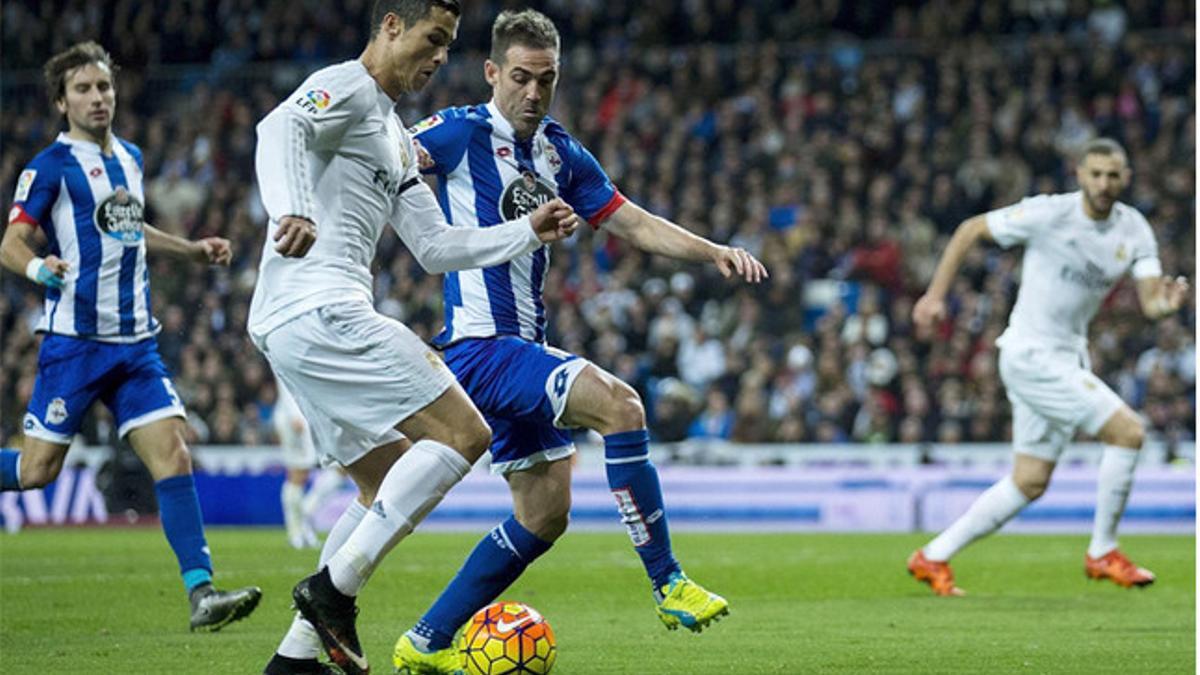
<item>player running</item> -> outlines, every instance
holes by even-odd
[[[287,539],[290,545],[297,549],[318,547],[320,543],[312,526],[312,518],[317,508],[331,495],[339,490],[344,479],[342,472],[334,468],[320,469],[309,427],[293,397],[276,377],[276,401],[272,414],[272,423],[281,444],[286,474],[281,490],[281,502]],[[306,495],[304,490],[315,467],[316,477]]]
[[[687,578],[673,554],[657,471],[649,458],[644,406],[633,388],[588,361],[545,345],[546,316],[541,293],[550,251],[544,246],[503,265],[445,275],[445,329],[434,341],[444,352],[447,363],[492,427],[492,470],[508,479],[515,513],[483,537],[452,582],[416,626],[399,639],[393,660],[401,673],[454,672],[458,658],[452,643],[455,632],[471,615],[498,596],[566,530],[570,505],[570,457],[575,451],[568,428],[584,427],[603,434],[608,481],[621,517],[651,581],[658,615],[668,628],[683,626],[697,632],[729,609],[726,600]],[[640,208],[618,192],[592,155],[548,114],[559,78],[560,38],[550,18],[533,10],[502,12],[493,24],[491,53],[483,72],[494,93],[488,104],[443,110],[414,126],[424,172],[440,177],[439,199],[448,220],[461,231],[486,231],[504,219],[518,218],[540,204],[561,196],[590,222],[646,251],[685,260],[713,262],[722,273],[756,283],[767,276],[764,267],[745,250],[716,245]]]
[[[232,257],[228,240],[212,237],[192,242],[158,230],[144,222],[143,164],[141,150],[111,132],[117,102],[112,57],[95,42],[83,42],[52,57],[43,68],[53,104],[66,119],[68,130],[36,156],[20,175],[0,251],[3,267],[46,287],[44,313],[37,329],[43,335],[33,393],[24,418],[24,449],[0,449],[0,491],[42,488],[57,478],[70,445],[89,408],[99,399],[112,411],[121,438],[126,438],[152,474],[163,530],[178,561],[191,606],[190,629],[214,631],[251,613],[262,595],[256,586],[221,592],[212,585],[213,568],[184,435],[185,411],[159,355],[155,336],[161,328],[152,316],[146,250],[205,264],[227,265]],[[38,257],[33,248],[45,240],[50,255]]]
[[[1142,421],[1106,384],[1091,372],[1087,348],[1087,329],[1105,297],[1126,272],[1134,277],[1143,314],[1152,321],[1176,313],[1188,296],[1188,281],[1163,277],[1153,232],[1143,215],[1117,199],[1131,177],[1124,148],[1109,139],[1096,139],[1085,145],[1076,169],[1079,192],[1028,198],[1015,205],[970,218],[958,227],[942,256],[926,294],[914,305],[914,322],[926,329],[946,316],[945,296],[967,251],[978,239],[993,240],[1004,248],[1023,243],[1022,283],[1006,331],[999,339],[999,370],[1013,408],[1014,471],[983,493],[963,516],[908,560],[908,571],[940,596],[962,595],[947,561],[971,542],[995,531],[1044,493],[1059,456],[1078,428],[1099,438],[1105,447],[1100,466],[1094,529],[1085,558],[1085,574],[1092,579],[1109,579],[1124,587],[1151,585],[1154,574],[1132,563],[1118,548],[1116,531],[1130,491],[1136,462],[1145,433]]]
[[[355,596],[384,556],[422,520],[488,447],[491,429],[436,354],[403,325],[374,312],[370,267],[384,224],[389,222],[420,264],[431,274],[480,265],[498,265],[573,233],[578,219],[561,199],[484,231],[448,227],[429,188],[420,180],[413,144],[393,109],[399,95],[421,89],[447,59],[449,45],[456,36],[460,9],[456,0],[378,0],[372,8],[372,35],[361,57],[317,71],[259,123],[255,169],[270,222],[249,318],[249,334],[293,396],[312,430],[316,448],[344,466],[359,488],[361,502],[352,505],[333,528],[323,547],[319,572],[299,582],[292,594],[300,613],[266,669],[267,673],[312,673],[327,668],[316,661],[315,636],[338,667],[352,674],[370,670],[355,629]],[[412,444],[402,455],[401,433]]]

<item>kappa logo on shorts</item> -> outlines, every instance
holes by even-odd
[[[68,419],[69,415],[64,399],[60,398],[53,398],[47,406],[45,418],[48,423],[58,425],[63,423]]]

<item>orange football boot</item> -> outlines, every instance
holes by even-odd
[[[962,596],[966,593],[955,585],[953,572],[948,563],[928,560],[924,555],[922,550],[918,549],[909,558],[907,564],[908,571],[916,580],[929,584],[935,594],[941,596]]]
[[[1152,584],[1156,578],[1154,574],[1147,569],[1139,567],[1118,550],[1114,549],[1100,558],[1093,558],[1085,554],[1085,573],[1089,578],[1099,580],[1106,578],[1123,587],[1128,588],[1135,586],[1141,587]]]

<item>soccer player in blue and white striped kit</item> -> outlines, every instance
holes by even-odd
[[[144,222],[143,164],[140,149],[111,133],[116,98],[111,57],[99,44],[85,41],[49,59],[44,70],[52,102],[69,126],[21,172],[0,249],[0,264],[46,287],[44,313],[37,331],[44,334],[34,389],[23,423],[24,449],[0,448],[0,492],[41,488],[57,478],[72,440],[92,404],[99,398],[113,413],[120,437],[126,438],[153,475],[163,529],[176,556],[191,605],[191,629],[214,631],[251,613],[262,595],[256,586],[223,592],[212,587],[212,564],[184,437],[184,408],[157,351],[156,333],[161,328],[151,315],[147,249],[199,263],[227,265],[232,257],[228,240],[212,237],[192,242],[158,230]],[[33,248],[43,236],[51,254],[40,258]]]
[[[543,286],[550,248],[544,246],[507,264],[445,275],[445,328],[435,341],[445,355],[446,362],[493,429],[492,468],[509,481],[515,513],[482,539],[448,587],[415,627],[398,640],[394,661],[400,673],[455,672],[454,633],[471,615],[501,593],[566,530],[570,503],[570,457],[575,451],[568,429],[585,427],[604,436],[607,477],[621,517],[651,581],[659,616],[669,629],[682,625],[696,632],[727,610],[727,602],[688,578],[673,555],[657,471],[649,459],[644,407],[633,388],[586,360],[546,345]],[[484,71],[494,97],[488,104],[442,110],[413,127],[424,172],[439,177],[438,198],[449,223],[460,228],[486,228],[525,213],[559,196],[591,223],[645,251],[684,260],[712,262],[726,276],[757,283],[767,276],[762,264],[744,250],[715,244],[640,208],[619,193],[591,153],[547,115],[559,75],[560,36],[549,18],[534,10],[501,12],[493,25],[491,54]]]

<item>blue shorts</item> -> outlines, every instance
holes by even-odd
[[[23,424],[25,435],[56,443],[69,444],[79,429],[89,408],[99,398],[113,413],[121,438],[133,429],[167,417],[185,417],[186,413],[157,350],[157,340],[151,337],[134,343],[109,343],[48,333],[43,340],[39,355],[37,376]]]
[[[564,458],[576,452],[570,433],[558,425],[566,406],[567,397],[576,377],[590,363],[580,357],[514,336],[501,336],[487,339],[468,339],[455,343],[444,350],[446,363],[494,431],[491,449],[493,473],[507,473],[526,469],[538,463]]]

